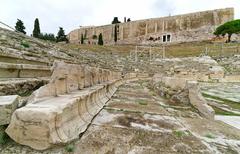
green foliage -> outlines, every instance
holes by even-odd
[[[235,20],[227,22],[222,25],[221,25],[218,27],[217,28],[214,33],[214,35],[221,36],[219,35],[226,36],[224,35],[228,34],[228,42],[232,41],[231,40],[232,33],[233,34],[235,34],[240,33],[240,19],[236,20]]]
[[[62,27],[59,27],[59,29],[56,39],[57,42],[62,42],[63,41],[68,42],[67,36],[66,36],[64,31]]]
[[[92,35],[94,36],[91,38],[96,39],[98,38],[97,35]]]
[[[81,36],[81,44],[84,44],[84,37],[82,33]]]
[[[147,105],[148,103],[144,100],[137,100],[137,102],[141,105]]]
[[[213,139],[217,138],[213,135],[209,133],[204,136],[211,139]]]
[[[102,33],[100,33],[98,39],[98,45],[103,45],[104,43],[103,42],[103,38]]]
[[[56,41],[56,39],[54,35],[55,34],[48,33],[50,34],[46,33],[44,34],[40,33],[38,37],[40,39],[51,41]]]
[[[28,48],[30,47],[29,43],[25,41],[22,41],[21,44],[23,47]]]
[[[117,33],[118,25],[115,25],[114,30],[114,41],[117,42]]]
[[[70,144],[66,146],[65,149],[67,152],[73,152],[74,150],[74,145],[72,144]]]
[[[0,146],[2,143],[2,145],[7,143],[8,139],[9,141],[9,137],[5,132],[6,126],[0,126]]]
[[[173,131],[173,132],[175,135],[176,136],[180,138],[181,137],[185,135],[184,131],[175,131],[177,130]]]
[[[33,37],[37,37],[36,38],[40,37],[41,32],[40,31],[40,27],[38,18],[36,18],[34,24]]]
[[[226,111],[216,107],[212,106],[212,107],[214,110],[216,115],[220,115],[231,116],[240,116],[240,114],[234,113],[235,112]]]
[[[114,17],[113,22],[112,20],[112,24],[122,23],[118,20],[118,17]]]
[[[15,30],[24,34],[26,34],[25,29],[24,23],[19,19],[18,18],[15,26]]]

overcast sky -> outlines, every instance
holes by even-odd
[[[110,24],[114,16],[118,16],[122,22],[125,16],[130,18],[134,20],[158,17],[164,16],[181,14],[199,11],[230,7],[235,7],[235,19],[240,18],[240,0],[0,0],[0,21],[8,24],[14,28],[17,18],[21,19],[24,23],[29,36],[32,32],[35,18],[39,18],[41,31],[49,33],[57,33],[59,26],[63,27],[67,33],[76,28],[80,26],[97,25]]]

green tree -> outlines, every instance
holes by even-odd
[[[56,41],[58,42],[62,42],[63,41],[68,42],[67,36],[66,36],[64,31],[62,27],[59,27],[59,30],[57,34]]]
[[[18,18],[15,26],[15,30],[24,34],[26,34],[25,29],[24,23],[19,19]]]
[[[114,30],[114,41],[117,42],[117,33],[118,25],[115,25]]]
[[[227,34],[228,34],[228,38],[227,42],[230,42],[231,40],[231,38],[232,34],[236,34],[240,33],[240,19],[236,20],[235,20],[227,22],[222,25],[221,25],[218,27],[217,28],[214,33],[214,35],[219,36],[221,35],[224,36]]]
[[[84,37],[82,33],[81,36],[81,44],[84,44]]]
[[[122,23],[118,20],[118,17],[114,17],[113,22],[112,20],[112,24]]]
[[[34,24],[33,37],[34,37],[38,38],[41,33],[40,31],[40,27],[38,18],[36,18]]]
[[[103,42],[103,38],[102,33],[100,33],[98,39],[98,45],[103,45],[104,43]]]
[[[48,33],[50,34],[46,33],[44,34],[40,33],[38,36],[39,40],[40,39],[51,41],[56,41],[56,39],[54,35],[55,34]]]

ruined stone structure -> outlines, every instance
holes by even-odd
[[[227,8],[225,9],[220,9],[208,11],[193,13],[182,15],[172,16],[142,20],[139,20],[130,22],[122,23],[116,25],[112,24],[112,25],[97,26],[81,27],[70,32],[68,36],[71,43],[81,43],[81,38],[84,38],[84,44],[96,44],[98,35],[102,32],[104,44],[115,44],[114,40],[115,32],[117,33],[117,44],[152,44],[171,43],[188,42],[195,41],[208,40],[212,38],[214,34],[212,34],[216,27],[226,22],[234,19],[234,8]],[[115,27],[117,30],[115,31]]]

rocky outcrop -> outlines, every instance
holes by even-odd
[[[215,112],[214,111],[207,103],[207,102],[202,95],[200,91],[200,89],[198,85],[198,82],[194,81],[188,81],[187,84],[187,88],[189,92],[188,96],[191,104],[197,109],[198,109],[198,110],[203,117],[210,119],[214,119]]]
[[[66,64],[62,62],[56,62],[53,67],[53,71],[51,79],[49,83],[33,93],[27,105],[26,106],[15,111],[10,124],[6,131],[11,138],[20,144],[27,145],[35,149],[42,150],[46,149],[58,144],[63,144],[78,138],[80,134],[84,132],[96,114],[101,110],[104,105],[111,97],[117,89],[118,86],[122,84],[121,74],[117,72],[113,72],[106,70],[72,64]]]
[[[197,109],[202,116],[209,119],[214,119],[214,110],[209,106],[208,106],[207,102],[202,95],[197,81],[183,78],[172,77],[168,77],[161,75],[155,75],[153,79],[153,84],[156,91],[162,96],[164,96],[168,98],[171,102],[184,104],[186,105],[190,105],[190,104],[196,109]]]
[[[12,113],[17,109],[19,101],[19,99],[17,95],[12,95],[8,96],[0,96],[0,125],[5,125],[10,123]]]

